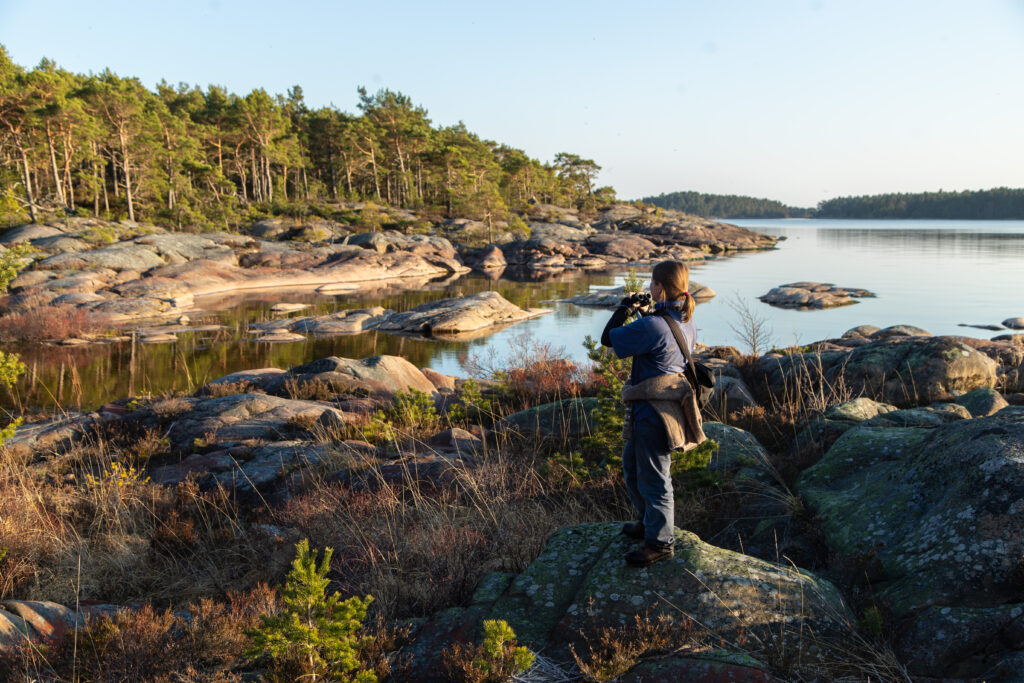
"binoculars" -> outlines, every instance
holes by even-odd
[[[623,299],[622,304],[628,307],[637,308],[641,308],[645,306],[649,306],[652,302],[652,296],[650,292],[644,291],[629,294],[626,298]]]

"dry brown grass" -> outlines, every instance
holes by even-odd
[[[40,650],[26,649],[7,663],[7,680],[74,681],[211,681],[224,682],[241,680],[239,675],[227,670],[240,659],[249,642],[245,632],[258,624],[258,615],[277,610],[276,592],[264,585],[258,585],[253,590],[229,595],[225,603],[204,599],[188,606],[186,612],[160,611],[148,606],[95,617],[76,636]]]
[[[498,455],[473,468],[454,465],[453,483],[427,495],[414,485],[405,486],[385,481],[369,471],[366,486],[322,485],[294,499],[275,515],[276,523],[296,529],[314,545],[335,547],[334,563],[343,594],[373,594],[376,608],[387,618],[428,615],[441,608],[462,603],[471,594],[480,578],[489,571],[521,571],[537,556],[551,533],[565,526],[586,521],[622,519],[626,514],[622,492],[610,477],[568,493],[548,488],[536,473],[530,460]]]
[[[71,305],[39,306],[29,311],[0,316],[0,341],[29,341],[58,340],[96,336],[111,328],[112,324],[107,316],[100,315]]]
[[[297,400],[320,400],[324,401],[333,399],[338,394],[327,383],[318,379],[310,381],[301,381],[295,378],[288,378],[285,382],[285,388],[289,398]]]
[[[176,417],[191,410],[193,404],[182,396],[171,396],[156,400],[150,405],[151,410],[159,417],[167,419]]]
[[[108,602],[151,601],[161,604],[225,595],[227,590],[245,588],[279,574],[290,557],[289,551],[249,531],[251,513],[243,509],[224,491],[201,492],[190,482],[170,488],[148,482],[143,465],[163,442],[156,433],[144,432],[133,442],[114,443],[97,436],[68,455],[35,464],[8,451],[0,452],[0,546],[7,549],[7,556],[0,564],[0,599],[38,599],[73,604],[80,598]]]

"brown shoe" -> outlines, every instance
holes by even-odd
[[[623,525],[620,533],[630,538],[638,540],[643,540],[645,533],[645,528],[642,522],[631,522]]]
[[[646,542],[638,549],[630,552],[625,555],[626,563],[632,566],[641,567],[645,567],[659,561],[673,557],[674,552],[672,546],[662,549],[651,548]]]

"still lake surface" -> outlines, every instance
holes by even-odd
[[[238,370],[266,367],[286,368],[329,355],[357,358],[381,354],[403,355],[419,366],[454,375],[467,375],[464,364],[468,358],[484,359],[497,366],[522,351],[529,338],[563,348],[567,357],[585,361],[584,337],[598,337],[610,312],[552,301],[621,284],[626,271],[606,273],[570,273],[545,282],[492,281],[476,273],[425,290],[382,297],[323,296],[310,292],[259,292],[233,298],[221,312],[192,316],[194,322],[219,322],[227,327],[219,332],[181,334],[176,344],[111,344],[79,347],[31,346],[13,347],[30,367],[13,394],[1,399],[6,407],[60,406],[67,409],[90,408],[127,395],[192,390],[205,382]],[[855,325],[913,324],[937,334],[956,334],[987,338],[1000,333],[958,326],[962,323],[989,324],[1024,315],[1024,221],[748,219],[728,222],[787,238],[774,250],[720,258],[691,266],[693,279],[714,289],[719,296],[699,306],[695,317],[702,343],[742,345],[733,329],[739,319],[730,302],[743,301],[771,327],[770,343],[783,346],[838,336]],[[279,301],[313,303],[313,308],[297,315],[315,314],[378,305],[401,312],[424,302],[493,289],[520,306],[549,306],[555,312],[468,342],[437,341],[375,333],[274,345],[245,341],[247,324],[277,317],[268,309]],[[816,281],[871,290],[878,295],[855,305],[820,311],[798,311],[773,308],[756,299],[773,287],[795,281]],[[636,272],[646,279],[651,269],[640,267]]]

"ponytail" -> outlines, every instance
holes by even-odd
[[[695,311],[696,303],[692,295],[687,291],[685,291],[681,300],[682,308],[682,318],[683,322],[687,322],[691,320]]]

